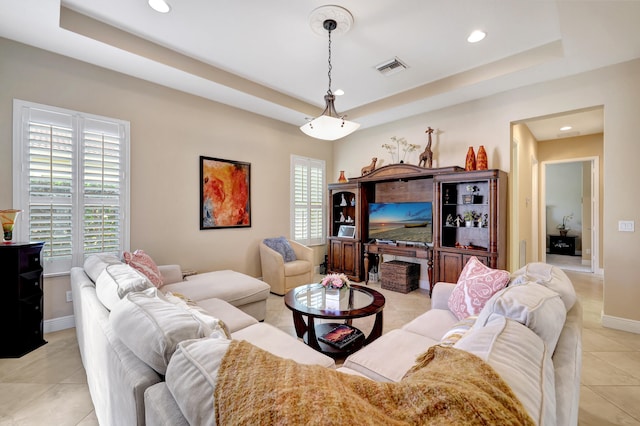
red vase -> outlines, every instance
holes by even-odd
[[[340,175],[338,181],[340,183],[344,183],[348,182],[348,180],[345,176],[344,171],[340,171]]]
[[[488,165],[487,154],[483,145],[480,145],[477,156],[476,167],[477,170],[486,170],[488,169]]]
[[[469,147],[466,158],[465,165],[465,171],[471,171],[476,170],[476,158],[475,153],[473,147]]]

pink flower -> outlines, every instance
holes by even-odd
[[[338,288],[336,289],[344,288],[348,288],[350,284],[349,280],[347,276],[343,274],[330,274],[325,276],[320,284],[326,288]]]

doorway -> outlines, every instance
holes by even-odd
[[[582,176],[573,178],[574,184],[578,189],[576,207],[571,208],[580,221],[571,223],[572,230],[567,235],[575,237],[575,251],[571,257],[576,269],[602,275],[602,210],[600,204],[604,189],[600,171],[602,166],[604,151],[604,110],[601,106],[511,122],[512,144],[511,149],[510,202],[510,267],[514,270],[530,262],[548,262],[569,269],[570,265],[560,265],[563,255],[555,259],[555,253],[547,253],[550,234],[561,236],[557,227],[565,215],[570,215],[573,211],[555,212],[559,219],[548,218],[547,211],[555,206],[547,202],[546,189],[548,183],[554,187],[562,182],[554,183],[555,177],[547,171],[548,166],[576,163],[582,166]],[[568,252],[572,249],[563,246]],[[574,124],[572,128],[566,124]]]
[[[599,235],[597,226],[599,214],[599,171],[597,158],[591,157],[542,162],[542,181],[540,198],[542,202],[539,211],[542,230],[539,243],[544,247],[542,261],[564,269],[592,273],[598,270],[598,247]]]

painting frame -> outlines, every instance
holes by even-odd
[[[232,228],[242,228],[251,227],[251,163],[205,156],[199,156],[200,182],[200,209],[199,218],[200,230]]]

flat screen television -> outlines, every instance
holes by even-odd
[[[369,203],[369,223],[368,230],[370,239],[389,240],[395,242],[432,243],[432,202],[403,202],[401,203]]]

